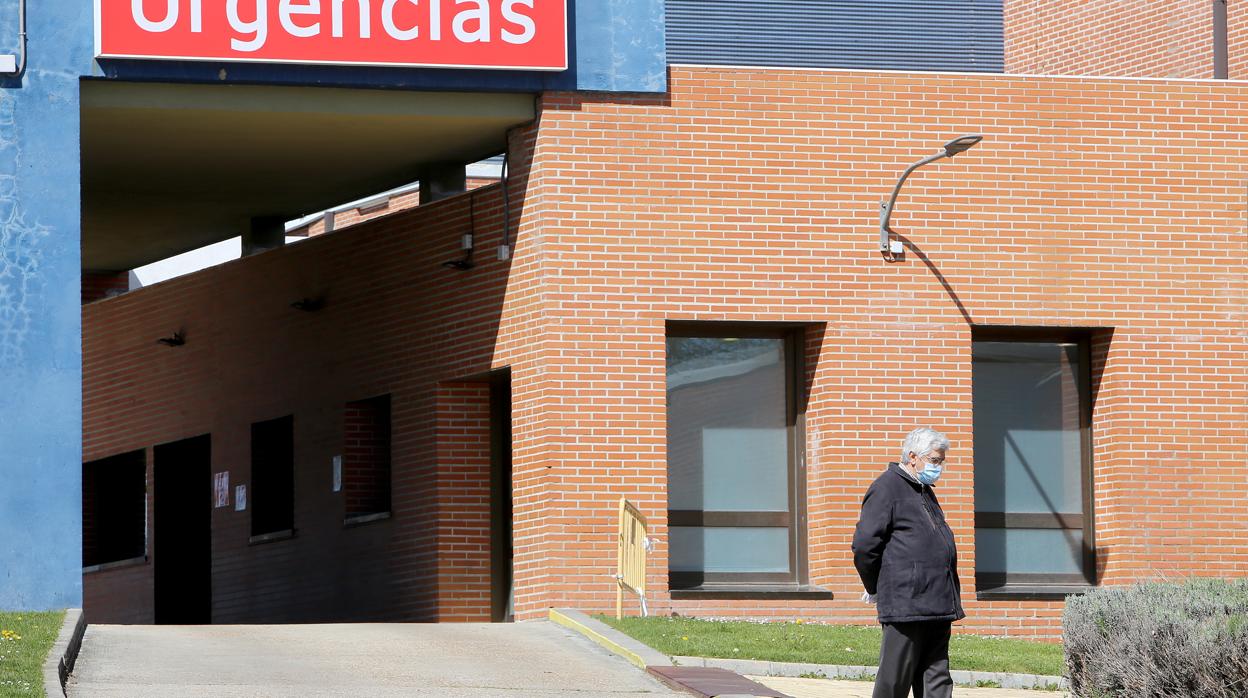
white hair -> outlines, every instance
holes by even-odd
[[[944,451],[950,449],[950,441],[943,433],[927,427],[919,427],[910,432],[905,438],[900,463],[908,462],[909,454],[913,452],[917,456],[921,457],[934,450]]]

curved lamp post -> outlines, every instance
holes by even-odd
[[[888,200],[881,202],[880,219],[880,250],[890,262],[901,252],[901,244],[897,243],[896,250],[890,244],[889,235],[892,231],[889,227],[889,222],[898,195],[906,179],[916,170],[925,165],[947,157],[952,157],[969,149],[977,144],[983,139],[983,135],[966,135],[954,139],[945,144],[942,151],[921,160],[908,167],[899,178]]]

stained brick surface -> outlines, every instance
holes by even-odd
[[[437,452],[440,517],[437,523],[440,595],[437,618],[442,621],[490,622],[490,467],[490,388],[486,383],[447,382],[440,386],[437,395]]]
[[[1054,637],[1062,603],[975,601],[970,324],[1112,327],[1112,338],[1094,348],[1100,371],[1093,421],[1098,568],[1107,585],[1170,575],[1248,575],[1248,530],[1225,464],[1248,432],[1248,244],[1244,236],[1245,86],[1232,83],[672,67],[669,96],[634,98],[548,93],[537,127],[514,136],[516,255],[510,264],[492,261],[500,222],[498,189],[481,189],[477,214],[485,253],[470,273],[445,270],[466,224],[466,198],[444,201],[85,307],[87,459],[211,431],[215,468],[244,483],[248,423],[294,412],[296,419],[296,539],[248,548],[245,513],[214,511],[214,619],[220,622],[355,617],[476,619],[487,613],[484,389],[464,382],[492,368],[512,367],[516,617],[539,618],[550,605],[593,610],[612,608],[615,501],[630,496],[653,521],[659,542],[650,581],[652,611],[873,623],[851,563],[849,544],[861,494],[916,424],[947,430],[954,443],[938,492],[959,541],[968,618],[960,627],[982,632]],[[823,330],[808,336],[805,442],[810,581],[835,592],[833,601],[671,601],[666,591],[666,434],[664,328],[667,320],[792,322]],[[393,396],[394,519],[367,528],[342,529],[342,498],[329,491],[329,461],[342,447],[342,404],[385,392]],[[908,181],[892,223],[911,247],[904,262],[889,265],[876,252],[879,203],[903,168],[953,135],[985,133],[985,142],[965,155],[923,169]],[[88,604],[132,588],[103,573],[86,578]],[[328,306],[317,314],[292,311],[290,301],[324,292]],[[185,328],[186,347],[161,348],[155,338]]]
[[[1007,72],[1058,75],[1095,75],[1182,78],[1213,78],[1213,12],[1210,0],[1116,0],[1108,2],[1090,2],[1086,0],[1005,0],[1005,55]],[[1235,47],[1232,77],[1244,77],[1241,42],[1248,39],[1242,24],[1244,13],[1233,0],[1229,6],[1228,46]]]

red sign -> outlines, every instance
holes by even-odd
[[[563,70],[567,68],[566,0],[95,0],[96,57],[122,58],[476,68],[522,70]]]

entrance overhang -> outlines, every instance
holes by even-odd
[[[504,150],[507,130],[535,119],[535,98],[529,93],[434,92],[244,85],[199,85],[88,80],[82,82],[82,268],[123,271],[241,234],[256,216],[296,217],[411,182],[427,163],[468,163]]]

